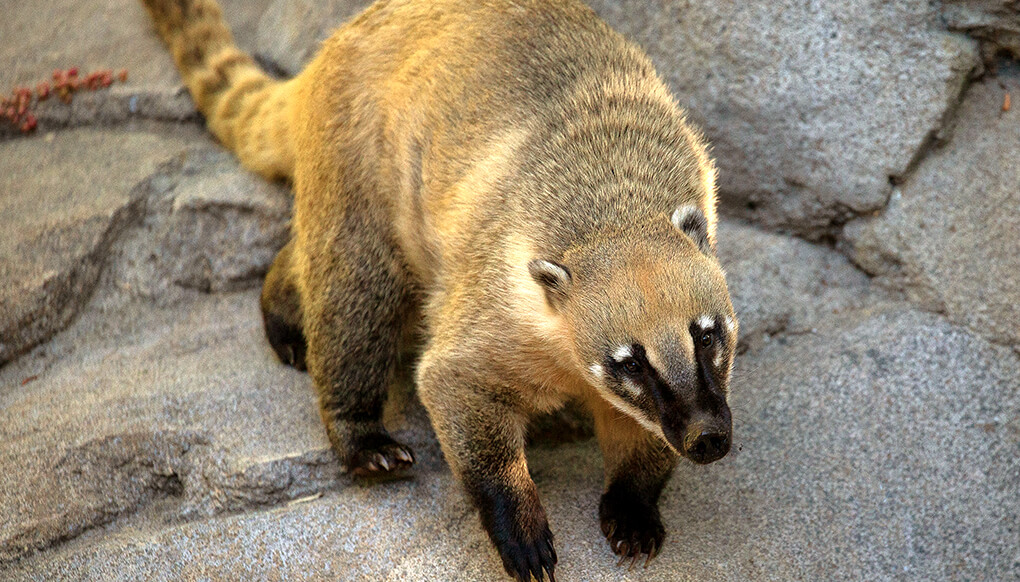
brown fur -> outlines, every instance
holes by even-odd
[[[418,388],[450,465],[478,508],[508,572],[521,579],[552,573],[556,559],[548,524],[527,469],[523,448],[527,418],[576,397],[592,408],[606,460],[607,489],[599,515],[614,550],[625,557],[656,553],[663,539],[656,501],[686,442],[675,433],[722,414],[736,332],[724,278],[715,258],[715,171],[703,144],[641,51],[620,37],[577,0],[381,0],[336,32],[299,76],[283,83],[269,79],[235,46],[214,0],[144,0],[211,131],[251,169],[267,177],[291,179],[295,190],[293,238],[273,266],[261,298],[271,342],[295,366],[301,352],[319,394],[323,421],[340,458],[354,473],[377,474],[405,468],[413,461],[410,450],[389,438],[379,419],[388,384],[394,374],[409,312],[422,312],[425,344],[417,375]],[[600,370],[609,349],[640,341],[653,368],[641,382],[671,389],[658,399]],[[716,316],[718,344],[699,352],[694,320]],[[696,207],[694,226],[670,224],[671,212],[684,204]]]

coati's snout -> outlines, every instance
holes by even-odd
[[[723,458],[729,451],[732,438],[732,426],[729,408],[724,402],[718,411],[713,414],[699,416],[679,426],[674,426],[670,423],[663,423],[663,433],[667,440],[674,449],[688,459],[699,464],[707,464]]]
[[[619,347],[606,356],[602,372],[612,396],[622,396],[625,403],[633,403],[632,414],[639,414],[646,423],[658,425],[664,438],[677,453],[698,464],[708,464],[721,458],[729,452],[732,430],[731,413],[726,399],[730,354],[725,331],[706,318],[693,324],[689,343],[669,336],[659,342],[637,343]]]

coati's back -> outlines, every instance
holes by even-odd
[[[519,238],[534,221],[549,245],[536,250],[556,254],[596,227],[634,225],[652,215],[672,212],[679,202],[704,202],[710,225],[714,225],[714,169],[698,137],[684,124],[682,114],[644,54],[608,27],[583,2],[572,0],[535,1],[391,0],[375,4],[330,39],[302,77],[308,77],[310,98],[301,100],[315,110],[299,114],[308,131],[327,126],[333,134],[321,138],[339,143],[364,160],[362,178],[375,174],[394,197],[394,218],[407,242],[427,241],[424,247],[406,249],[412,263],[425,278],[442,269],[436,261],[453,255],[459,262],[477,242],[472,235],[507,223]],[[636,191],[648,184],[655,184],[655,190]]]

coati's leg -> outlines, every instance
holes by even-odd
[[[322,211],[343,213],[331,227],[306,228],[295,241],[302,246],[295,249],[307,258],[300,271],[304,315],[303,328],[307,342],[307,366],[318,393],[321,415],[332,445],[349,471],[360,476],[384,476],[410,467],[414,461],[412,450],[392,439],[381,423],[383,406],[396,371],[403,319],[408,307],[408,285],[403,264],[392,245],[385,216],[352,199],[343,208]]]
[[[605,470],[605,489],[599,504],[600,526],[614,553],[621,556],[620,564],[630,556],[632,564],[643,554],[647,554],[646,562],[655,556],[661,548],[665,534],[658,507],[660,494],[677,463],[678,457],[665,442],[661,442],[630,418],[622,414],[603,401],[588,402],[595,420],[595,431],[603,453]]]
[[[424,354],[418,373],[418,392],[429,413],[448,462],[480,514],[482,525],[499,553],[505,570],[517,580],[544,579],[544,570],[554,582],[554,568],[557,561],[552,535],[534,483],[529,475],[524,452],[526,426],[523,418],[507,395],[515,393],[494,377],[486,378],[477,372],[479,358],[469,358],[463,361],[445,354],[450,351],[431,348]]]
[[[263,287],[260,301],[267,338],[281,361],[300,370],[306,370],[306,342],[302,327],[302,310],[295,275],[292,270],[292,251],[294,243],[291,241],[279,251],[266,277]]]

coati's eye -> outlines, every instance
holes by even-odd
[[[628,358],[622,362],[623,370],[629,375],[633,376],[638,375],[641,371],[641,367],[640,363],[636,360],[632,358]]]
[[[712,346],[714,339],[711,333],[706,332],[701,335],[700,342],[702,348],[708,348]]]

